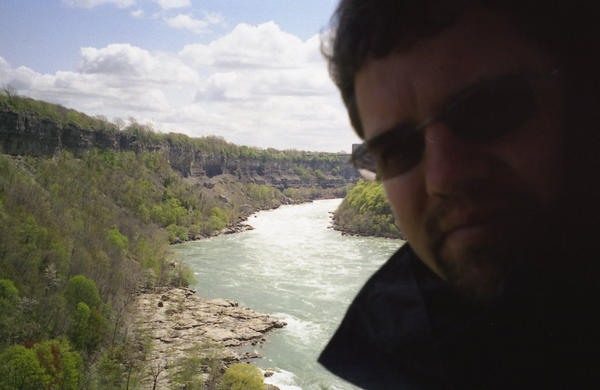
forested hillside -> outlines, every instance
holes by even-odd
[[[86,388],[104,388],[102,369],[117,369],[112,364],[117,347],[105,349],[108,353],[99,357],[98,351],[114,342],[113,337],[122,332],[119,322],[131,294],[139,287],[157,283],[187,284],[183,267],[169,267],[166,255],[169,234],[161,225],[184,214],[175,206],[181,199],[174,197],[149,196],[145,204],[157,211],[153,216],[139,217],[143,204],[136,208],[133,192],[137,190],[149,193],[157,191],[168,192],[169,186],[147,179],[175,177],[166,165],[153,161],[150,155],[91,154],[82,159],[76,159],[64,152],[59,158],[48,160],[0,157],[0,319],[0,388],[27,388],[76,389],[86,383]],[[24,387],[16,387],[18,380],[26,381]],[[162,219],[160,223],[149,223],[153,218]]]
[[[368,236],[376,236],[394,238],[402,238],[402,234],[395,222],[391,208],[385,196],[383,185],[379,182],[372,182],[360,180],[348,193],[334,214],[334,228],[341,231],[352,234]]]
[[[186,286],[192,277],[184,266],[168,258],[169,243],[212,235],[239,222],[255,210],[322,197],[344,196],[347,184],[353,181],[344,155],[290,151],[286,152],[236,146],[214,137],[195,139],[175,134],[159,134],[134,122],[122,130],[102,118],[95,118],[58,106],[4,93],[0,98],[0,146],[4,155],[0,155],[0,389],[110,389],[135,388],[129,380],[134,369],[134,358],[144,352],[131,347],[124,320],[128,302],[136,291],[155,286]]]

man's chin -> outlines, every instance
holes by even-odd
[[[462,250],[442,251],[436,260],[438,266],[446,280],[451,285],[462,295],[469,300],[480,302],[491,301],[498,297],[502,283],[508,272],[514,265],[515,259],[513,254],[506,253],[505,246],[498,248],[491,245],[484,245],[480,246],[463,248]]]

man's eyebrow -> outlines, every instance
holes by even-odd
[[[434,106],[434,110],[435,114],[418,123],[412,119],[397,123],[383,130],[377,131],[378,135],[369,140],[366,140],[367,145],[370,147],[378,146],[390,139],[390,136],[394,134],[411,132],[419,130],[430,122],[449,110],[450,110],[454,103],[461,101],[474,91],[478,90],[482,86],[496,79],[496,77],[491,78],[484,76],[457,91],[453,92],[448,96]],[[506,75],[500,75],[499,79]]]
[[[535,74],[531,69],[519,68],[504,73],[493,75],[485,75],[456,91],[452,93],[435,106],[434,110],[435,114],[419,123],[416,127],[421,129],[444,114],[451,111],[455,105],[463,101],[486,85],[491,85],[507,78],[518,76],[525,76]]]
[[[402,134],[406,134],[418,131],[451,110],[457,104],[463,101],[486,85],[490,85],[508,77],[531,74],[533,73],[531,70],[521,68],[494,75],[484,75],[458,90],[451,93],[434,106],[434,114],[420,122],[416,123],[413,119],[397,123],[387,128],[377,132],[376,136],[366,142],[369,147],[379,147]]]
[[[492,77],[487,76],[483,76],[458,90],[453,92],[435,106],[435,114],[432,116],[419,123],[418,128],[422,127],[426,122],[438,117],[444,113],[451,110],[454,105],[462,101],[471,95],[472,93],[477,91],[484,86],[492,83],[507,76],[518,72],[512,72],[504,74],[496,75]]]

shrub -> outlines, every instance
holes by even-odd
[[[221,390],[264,390],[264,384],[263,377],[260,370],[257,368],[248,364],[243,364],[241,363],[230,366],[223,375],[222,380]]]

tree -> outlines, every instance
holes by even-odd
[[[17,288],[16,288],[11,280],[4,279],[0,279],[0,299],[5,299],[9,302],[13,304],[17,304],[19,297],[19,293]]]
[[[107,352],[104,352],[100,360],[96,366],[98,389],[107,390],[118,390],[124,388],[122,387],[125,377],[125,367],[119,363],[117,359],[112,356]]]
[[[97,309],[91,308],[84,302],[79,302],[75,310],[72,314],[71,323],[68,334],[70,339],[78,350],[92,352],[98,347],[106,332],[105,322],[103,317]]]
[[[88,336],[88,328],[90,316],[90,309],[88,305],[83,302],[79,302],[72,316],[72,324],[69,331],[69,336],[76,348],[80,350],[84,350],[86,345],[86,340]]]
[[[398,238],[402,238],[402,234],[395,224],[391,207],[386,198],[382,184],[377,182],[371,182],[360,180],[347,194],[344,200],[334,214],[334,222],[336,227],[346,232],[364,235],[371,235]]]
[[[230,366],[223,375],[222,380],[221,390],[264,390],[264,381],[260,370],[257,368],[248,364],[241,363]]]
[[[44,389],[50,383],[51,379],[44,371],[38,360],[35,352],[20,345],[15,345],[6,349],[0,356],[0,388],[4,390],[35,390]]]
[[[126,124],[126,122],[121,118],[116,117],[113,121],[118,130],[122,130],[125,128]]]
[[[220,375],[220,366],[222,353],[219,344],[206,343],[202,344],[196,344],[185,351],[184,357],[178,359],[175,364],[177,371],[172,377],[172,381],[189,390],[202,389],[214,389],[217,380]],[[207,378],[202,377],[204,372],[208,373]]]
[[[22,320],[22,314],[19,308],[19,292],[11,280],[1,279],[0,282],[0,345],[9,345],[13,343],[19,331]]]
[[[37,356],[39,362],[45,373],[49,378],[52,389],[70,390],[74,390],[78,389],[83,376],[83,362],[81,357],[78,352],[72,351],[71,346],[66,339],[61,338],[57,340],[50,340],[35,344],[33,348]]]
[[[92,352],[98,347],[106,331],[106,325],[103,317],[99,310],[102,303],[94,281],[82,275],[78,275],[71,278],[65,291],[65,297],[70,315],[70,324],[68,334],[70,339],[78,350]]]
[[[94,281],[82,275],[78,275],[71,278],[68,283],[65,293],[65,297],[70,310],[74,311],[76,309],[79,302],[83,302],[90,308],[98,308],[102,302]]]
[[[122,256],[126,253],[129,242],[126,236],[121,233],[118,228],[114,227],[107,232],[107,245],[112,251],[115,255]]]
[[[9,85],[5,85],[4,87],[3,85],[0,95],[4,98],[5,98],[8,104],[12,106],[14,105],[18,96],[16,89],[13,86]]]

